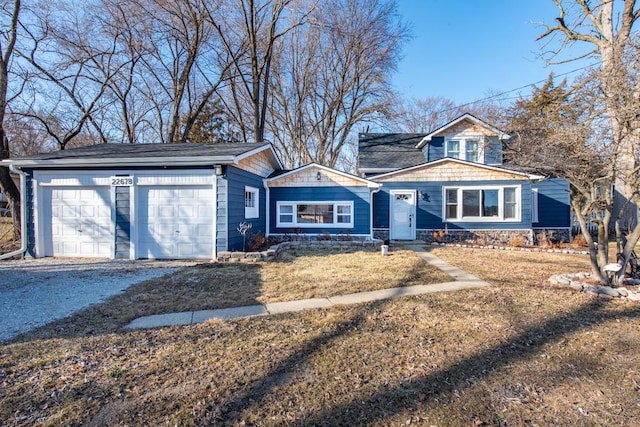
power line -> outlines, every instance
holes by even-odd
[[[501,97],[508,94],[527,88],[531,87],[538,84],[543,83],[547,81],[547,78],[507,91],[501,93],[477,100],[439,111],[439,112],[435,114],[443,113],[449,111],[459,109],[471,105],[488,101],[495,98]],[[591,64],[568,71],[554,76],[555,77],[562,77],[585,69],[590,68],[598,64],[597,62]],[[500,99],[503,100],[517,99],[519,97],[509,97],[511,98]]]

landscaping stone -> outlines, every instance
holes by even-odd
[[[583,291],[584,287],[583,283],[576,281],[571,281],[569,285],[569,287],[577,291]]]
[[[615,288],[584,282],[592,277],[589,273],[583,272],[579,273],[556,275],[550,276],[547,281],[551,284],[556,285],[565,286],[573,290],[584,292],[591,297],[596,298],[609,299],[618,298],[627,299],[633,301],[640,301],[640,289],[636,290],[631,290],[625,287]],[[625,283],[629,282],[628,278]]]
[[[640,301],[640,292],[629,292],[629,293],[626,298],[629,300],[634,301]]]

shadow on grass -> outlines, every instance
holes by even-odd
[[[561,339],[565,336],[607,321],[640,318],[640,307],[608,313],[605,309],[609,303],[599,300],[594,300],[569,313],[532,326],[503,344],[492,347],[419,379],[414,378],[381,388],[377,393],[359,395],[342,405],[329,408],[314,414],[304,420],[304,425],[368,425],[402,413],[430,405],[441,405],[442,399],[458,392],[491,375],[502,368],[529,357],[545,345]],[[283,361],[264,377],[250,382],[250,386],[242,391],[229,401],[209,408],[210,419],[204,420],[210,422],[221,422],[230,425],[238,424],[248,412],[259,406],[272,390],[286,384],[292,377],[296,369],[310,359],[314,353],[319,351],[336,339],[355,333],[366,319],[368,314],[383,307],[388,301],[380,301],[364,305],[354,316],[341,322],[331,331],[311,341],[300,350]],[[501,415],[489,410],[494,419],[487,422],[499,424],[504,422]]]

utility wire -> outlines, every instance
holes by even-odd
[[[507,91],[501,93],[477,100],[439,111],[437,114],[443,113],[449,111],[459,109],[471,105],[485,102],[495,98],[501,97],[508,94],[543,83],[547,81],[546,78],[533,83],[532,83]],[[591,64],[568,71],[560,74],[554,75],[554,77],[562,77],[585,69],[590,68],[598,64],[597,62]],[[511,97],[500,100],[505,100],[516,99],[519,97]]]

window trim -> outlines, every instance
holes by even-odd
[[[245,219],[255,219],[259,218],[259,189],[255,187],[245,186]],[[254,206],[247,206],[247,193],[251,193],[253,196]]]
[[[518,184],[513,185],[472,185],[450,186],[443,186],[442,193],[442,218],[443,222],[458,223],[493,223],[497,222],[506,223],[522,222],[522,198],[521,196],[522,186]],[[462,192],[466,190],[480,191],[485,190],[498,190],[498,217],[467,216],[467,217],[462,216],[463,209],[462,205],[463,201]],[[515,189],[516,207],[516,214],[515,218],[504,218],[505,207],[504,188],[511,188]],[[448,204],[447,193],[448,190],[456,190],[457,197],[456,210],[456,218],[446,218]]]
[[[278,201],[276,204],[276,228],[354,228],[354,201]],[[297,221],[299,205],[333,205],[333,223],[298,223]],[[293,206],[293,212],[290,214],[285,212],[285,215],[292,215],[292,222],[281,222],[281,208],[284,206]],[[346,223],[337,223],[338,216],[344,216],[346,215],[350,215],[350,222]],[[338,213],[338,206],[349,206],[350,214]]]
[[[445,138],[445,142],[444,146],[445,152],[445,157],[455,158],[460,160],[469,161],[476,163],[484,164],[484,149],[485,141],[483,135],[472,135],[468,136],[456,137],[454,136]],[[476,161],[467,160],[467,141],[472,142],[478,142],[478,150],[477,148],[478,157]],[[458,156],[456,157],[449,155],[449,141],[459,141],[459,147]]]

